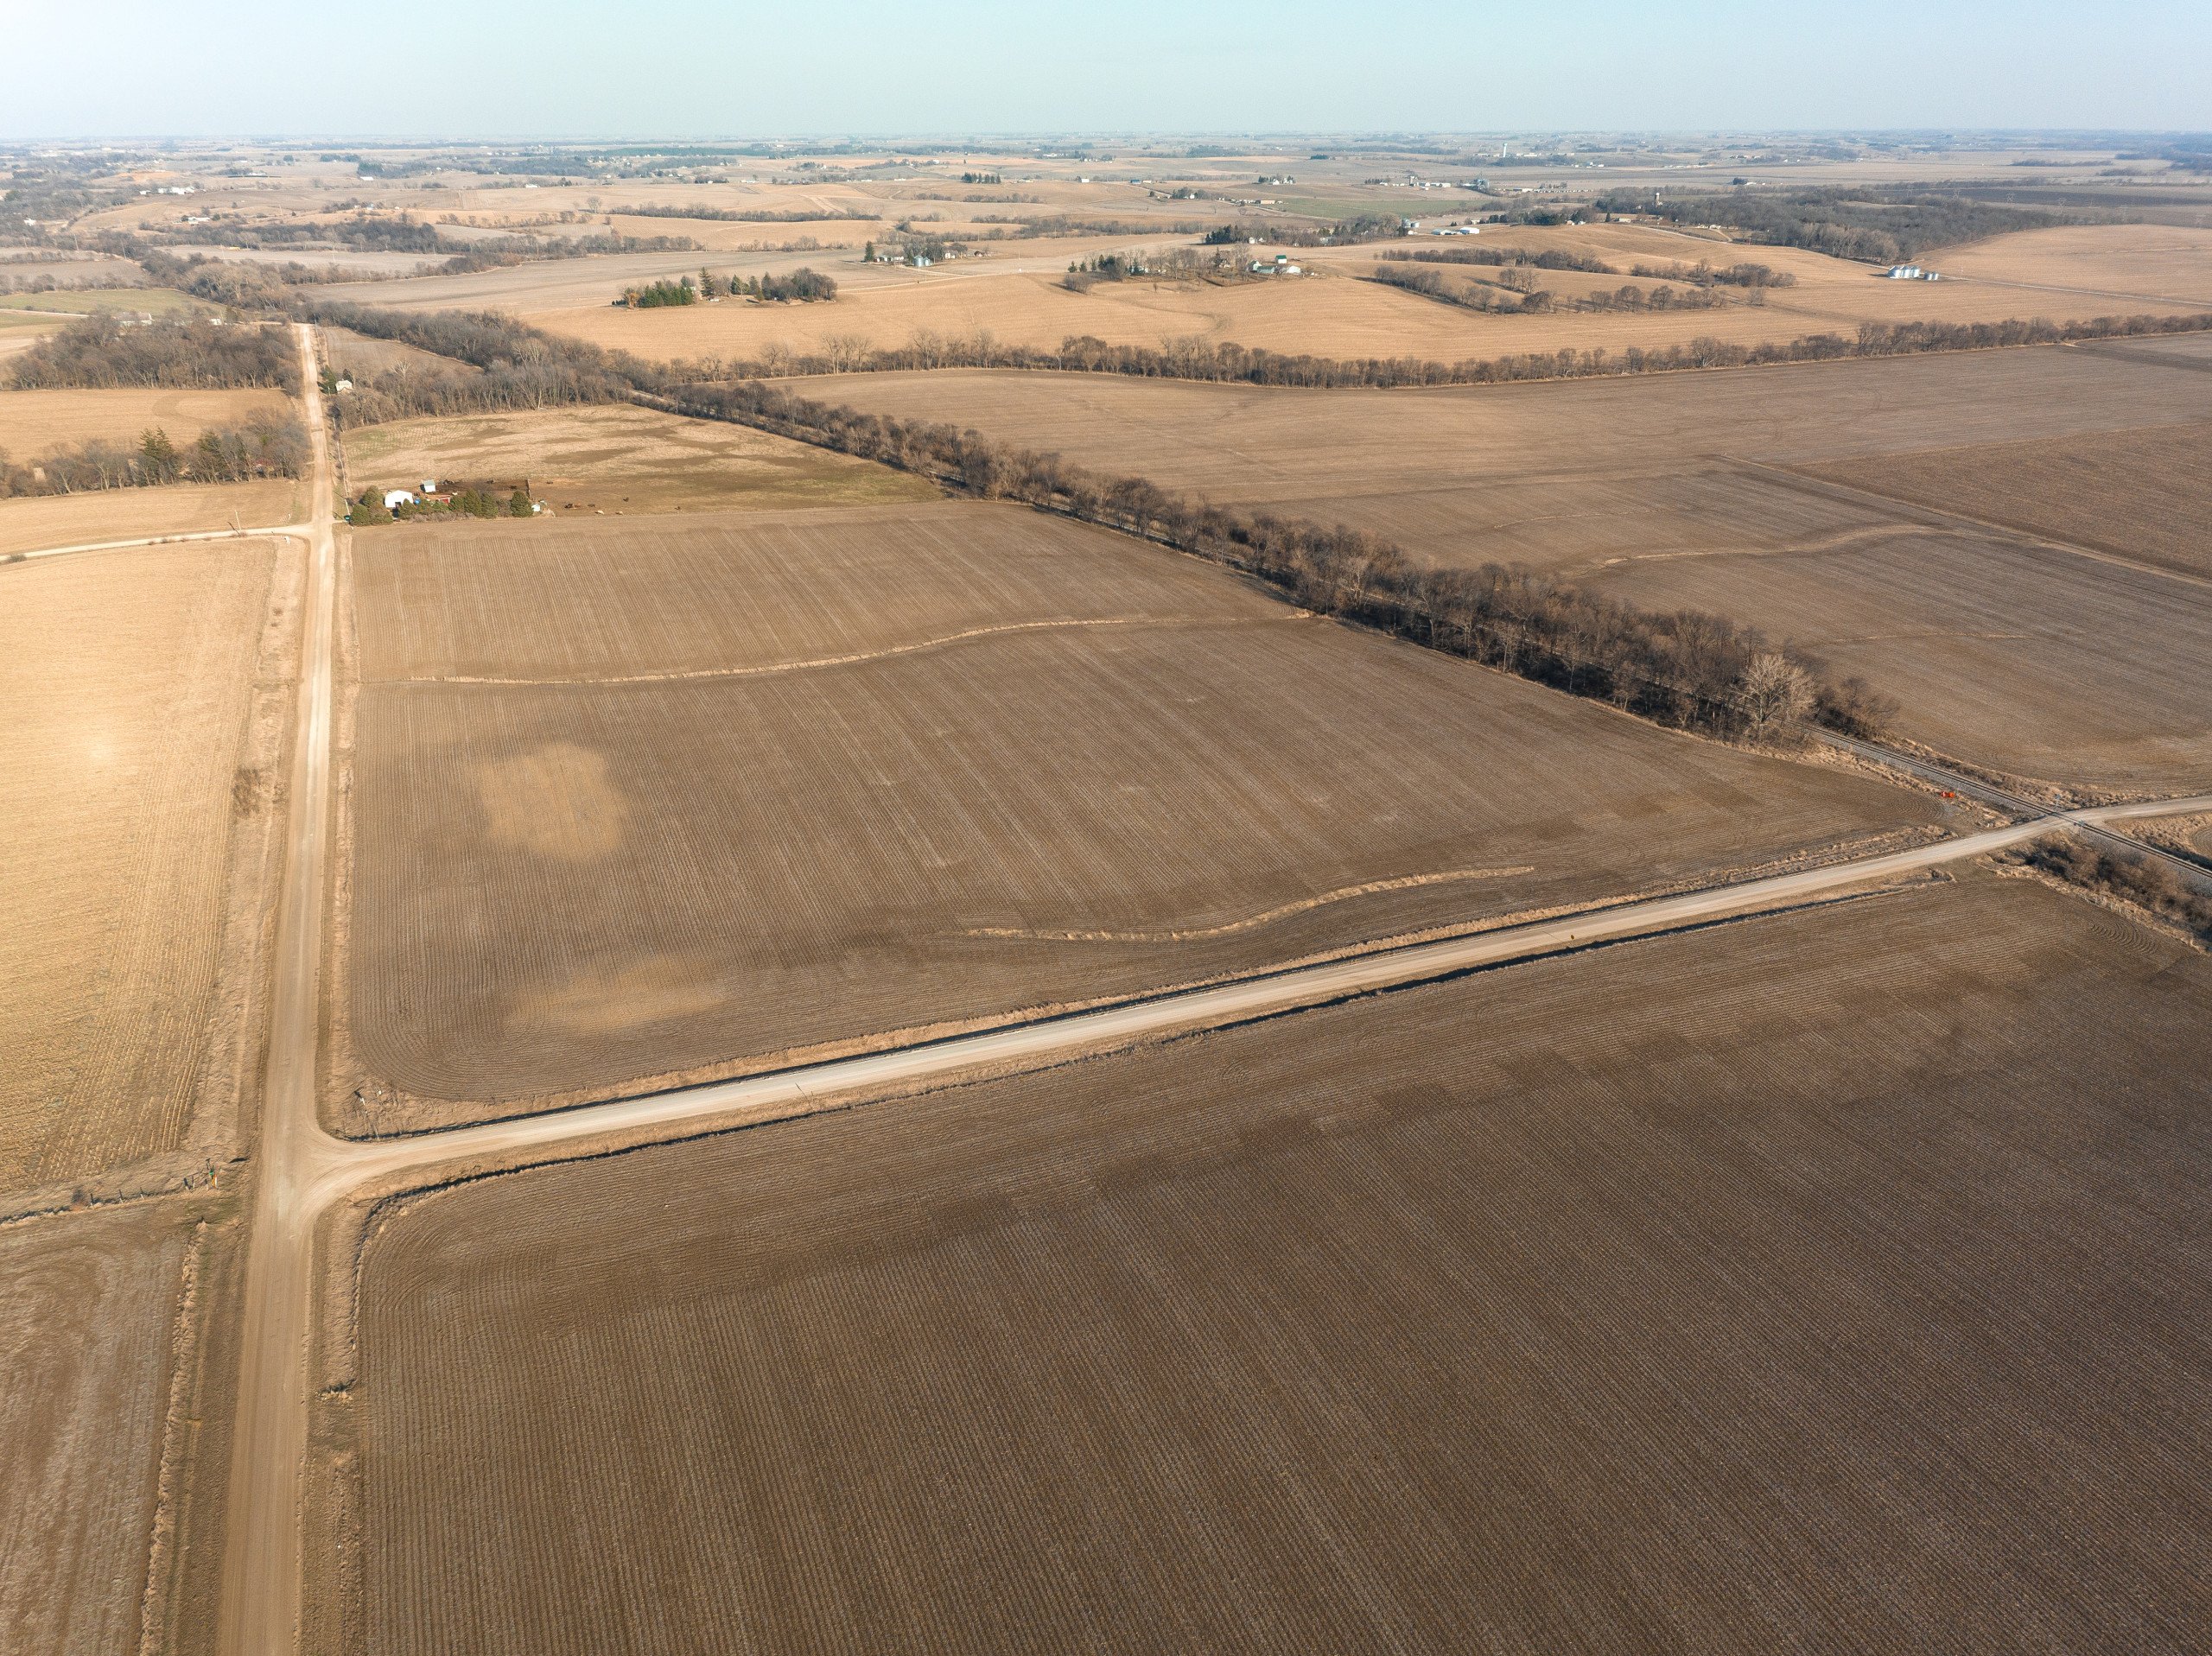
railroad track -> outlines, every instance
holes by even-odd
[[[1814,732],[1819,739],[1860,757],[1909,773],[2021,820],[2058,816],[2062,809],[2028,797],[1941,764],[1897,749],[1823,729]],[[2157,846],[2076,816],[2064,824],[2097,841],[2166,866],[2200,889],[2212,891],[2212,870]]]

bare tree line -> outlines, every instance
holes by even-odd
[[[310,454],[307,431],[296,418],[262,412],[238,425],[208,428],[189,444],[176,446],[159,427],[146,431],[134,446],[95,440],[24,461],[14,461],[0,452],[0,497],[49,496],[180,483],[237,481],[264,477],[296,478],[304,475]]]
[[[2067,341],[2212,331],[2212,313],[2175,316],[2111,316],[2061,324],[2038,319],[1984,323],[1865,323],[1853,336],[1829,333],[1750,345],[1706,338],[1656,346],[1571,348],[1448,362],[1410,357],[1341,358],[1281,352],[1196,336],[1147,346],[1108,343],[1090,336],[1069,336],[1057,349],[1004,343],[985,332],[959,338],[920,329],[905,346],[874,346],[854,341],[803,352],[772,345],[756,359],[671,364],[659,377],[664,384],[728,378],[790,377],[851,371],[896,371],[957,367],[1084,372],[1317,389],[1412,387],[1596,378],[2022,346]]]
[[[42,339],[15,358],[10,381],[16,389],[139,386],[220,389],[270,386],[296,395],[299,390],[298,364],[289,341],[279,330],[199,319],[165,319],[133,326],[108,315],[94,314]]]
[[[1652,614],[1525,570],[1490,564],[1473,569],[1436,568],[1416,562],[1394,544],[1364,531],[1189,501],[1138,477],[1106,477],[945,425],[904,421],[802,398],[779,386],[754,379],[726,385],[686,385],[639,399],[693,416],[730,420],[917,473],[982,498],[1006,498],[1129,532],[1232,567],[1265,581],[1305,608],[1346,619],[1670,726],[1729,738],[1778,741],[1810,716],[1864,735],[1878,733],[1891,708],[1860,680],[1829,682],[1815,663],[1770,645],[1757,632],[1719,617],[1690,611]]]
[[[1395,545],[1363,531],[1186,501],[1139,477],[1107,478],[947,425],[902,421],[804,398],[768,380],[702,383],[625,354],[552,337],[500,314],[373,310],[323,301],[318,318],[479,365],[481,374],[423,375],[340,401],[352,422],[420,414],[632,399],[686,416],[734,421],[918,473],[982,498],[1014,499],[1069,517],[1109,525],[1246,571],[1316,612],[1338,615],[1672,726],[1731,737],[1774,740],[1807,716],[1864,738],[1878,735],[1895,709],[1860,680],[1831,681],[1815,662],[1778,649],[1726,619],[1688,611],[1654,615],[1532,573],[1489,563],[1477,569],[1438,569],[1416,563]]]
[[[2071,834],[2050,838],[2030,847],[2019,858],[2024,865],[2086,889],[2132,904],[2212,942],[2212,885],[2196,887],[2174,869],[2150,857],[2128,853],[2103,845],[2093,846]]]

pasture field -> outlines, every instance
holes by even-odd
[[[282,392],[257,390],[176,390],[153,388],[0,390],[0,450],[20,460],[96,440],[132,447],[146,429],[159,427],[179,447],[192,442],[208,427],[240,424],[258,412],[282,418],[297,412]]]
[[[154,1158],[220,1154],[231,1134],[247,1067],[245,999],[262,920],[260,875],[270,832],[277,714],[285,699],[291,601],[273,583],[296,572],[272,543],[247,540],[76,555],[0,568],[0,696],[9,710],[9,739],[0,746],[0,797],[8,801],[7,903],[0,907],[0,1193],[92,1180]]]
[[[2212,421],[2212,376],[2147,359],[2133,346],[2113,350],[2038,349],[1611,380],[1410,391],[1311,391],[1016,372],[850,375],[804,382],[825,400],[959,425],[1112,473],[1133,473],[1219,502],[1371,528],[1439,564],[1518,563],[1586,579],[1640,605],[1710,608],[1810,646],[1904,702],[1900,729],[1962,758],[2088,787],[2156,788],[2201,774],[2212,745],[2212,708],[2183,688],[2204,665],[2212,594],[2201,582],[2042,548],[1867,492],[1910,496],[1973,516],[1976,498],[2009,522],[2052,534],[2115,502],[2097,540],[2149,565],[2198,556],[2190,523],[2202,505],[2190,435]]]
[[[338,1646],[405,1655],[852,1649],[1374,1650],[2199,1650],[2212,1640],[2212,1456],[2200,1427],[2212,1323],[2201,1191],[2212,1171],[2212,971],[2202,955],[2032,882],[1969,878],[1417,988],[1045,1072],[414,1196],[372,1233],[359,1278],[358,1545],[323,1596],[359,1619]]]
[[[157,1203],[51,1217],[0,1231],[0,1642],[13,1652],[139,1650],[176,1331],[192,1232]]]
[[[2212,784],[2212,701],[2195,688],[2212,682],[2212,592],[2160,573],[1988,535],[1904,530],[1878,539],[1815,551],[1637,560],[1614,567],[1592,583],[1595,589],[1649,609],[1699,608],[1723,612],[1820,657],[1838,676],[1857,674],[1901,701],[1898,733],[2014,774],[2093,789],[2186,793]]]
[[[894,1031],[1067,1005],[1419,930],[1718,873],[1933,823],[1934,802],[1845,774],[1713,746],[1515,680],[1302,614],[1224,572],[1117,537],[1012,509],[964,503],[921,510],[912,528],[876,511],[748,530],[743,519],[640,534],[634,570],[606,585],[594,569],[626,562],[601,538],[565,563],[537,553],[530,524],[438,543],[467,569],[439,574],[433,556],[377,573],[378,542],[361,536],[360,670],[475,666],[362,683],[354,711],[346,950],[334,965],[332,1096],[394,1111],[342,1121],[353,1131],[513,1111],[668,1075],[730,1072]]]
[[[1860,489],[2200,576],[2212,576],[2212,423],[2191,423],[2069,437],[1924,451],[1805,468],[1818,475]]]
[[[5,379],[5,361],[8,357],[28,350],[40,339],[67,326],[67,319],[48,314],[0,311],[0,379]]]
[[[359,378],[395,371],[439,371],[469,376],[482,371],[476,365],[399,341],[381,339],[345,327],[321,325],[325,358],[339,378]]]
[[[345,437],[350,483],[354,488],[415,486],[423,479],[529,479],[532,494],[556,513],[624,515],[928,500],[940,493],[932,483],[884,466],[734,424],[690,420],[628,404],[518,411],[405,421],[353,428]]]
[[[117,489],[62,496],[26,497],[0,501],[0,555],[42,549],[231,528],[269,528],[298,521],[308,508],[308,489],[303,482],[277,479],[234,483]]]
[[[168,315],[189,313],[212,315],[219,308],[172,289],[147,287],[54,290],[0,294],[0,309],[40,313],[62,313],[80,315],[111,311]]]

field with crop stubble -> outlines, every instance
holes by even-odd
[[[296,561],[272,543],[251,540],[92,554],[0,568],[0,673],[11,730],[0,752],[0,793],[10,807],[6,904],[0,904],[0,977],[9,983],[0,1030],[0,1191],[99,1177],[129,1164],[198,1145],[208,1157],[225,1155],[245,1069],[245,1001],[261,926],[261,878],[270,838],[277,713],[286,695]]]
[[[1310,391],[1001,372],[847,376],[804,382],[826,400],[964,426],[1109,473],[1131,473],[1221,502],[1368,528],[1443,566],[1516,562],[1574,577],[1646,608],[1700,607],[1800,642],[1902,702],[1899,731],[1985,765],[2094,788],[2187,787],[2212,759],[2212,707],[2185,693],[2212,647],[2212,589],[2150,569],[2043,549],[1944,515],[1989,513],[2047,534],[2083,523],[2102,501],[2129,500],[2097,537],[2137,564],[2177,568],[2196,557],[2187,526],[2202,509],[2190,440],[2212,416],[2212,374],[2177,370],[2133,342],[2097,350],[2041,349],[1544,384],[1404,391]],[[2140,502],[2126,494],[2137,475],[2155,479]]]
[[[2211,1264],[2195,1209],[2211,1150],[2204,958],[2040,885],[1980,876],[1420,988],[1045,1073],[416,1197],[373,1234],[360,1276],[359,1647],[393,1653],[1098,1647],[1122,1650],[1461,1649],[1472,1629],[1498,1651],[2122,1648],[2179,1653],[2212,1638],[2212,1598],[2195,1563],[2212,1543],[2201,1410]]]
[[[722,1073],[875,1035],[1126,993],[1409,931],[1694,878],[1932,822],[1931,803],[1847,776],[1713,746],[1505,677],[1303,614],[1226,573],[1124,538],[1005,506],[950,503],[896,511],[441,530],[438,542],[357,536],[360,687],[353,720],[351,863],[332,1093],[353,1130],[500,1112],[675,1075]]]
[[[192,1234],[153,1203],[48,1218],[0,1231],[0,1641],[13,1652],[138,1650],[180,1295]]]

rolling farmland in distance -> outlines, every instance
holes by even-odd
[[[505,304],[558,333],[650,358],[755,358],[770,345],[819,352],[834,341],[901,347],[918,332],[957,338],[986,333],[1004,344],[1052,349],[1072,335],[1147,347],[1192,336],[1288,353],[1455,360],[1534,352],[1646,349],[1704,337],[1739,344],[1775,343],[1829,332],[1853,336],[1863,322],[1995,321],[2030,314],[2063,321],[2114,314],[2183,314],[2212,307],[2212,233],[2140,225],[2105,231],[2095,263],[2039,242],[2014,254],[2002,237],[1981,248],[1992,269],[2050,276],[2044,281],[1886,282],[1864,263],[1796,248],[1745,247],[1636,225],[1558,228],[1497,227],[1483,245],[1567,252],[1607,267],[1605,273],[1544,270],[1537,276],[1557,308],[1530,314],[1492,314],[1440,302],[1370,280],[1377,270],[1440,271],[1452,291],[1497,270],[1406,263],[1379,264],[1373,247],[1291,249],[1306,274],[1297,279],[1116,282],[1074,293],[1062,284],[1062,263],[995,256],[974,270],[858,270],[836,302],[794,308],[721,305],[633,312],[599,303],[556,309],[535,291],[505,295]],[[1636,268],[1678,271],[1751,259],[1790,282],[1761,292],[1756,304],[1737,289],[1719,308],[1586,311],[1574,307],[1625,288],[1696,294],[1695,283],[1635,276]],[[2129,263],[2138,249],[2177,286],[2171,295],[2071,284]],[[1071,254],[1144,251],[1179,239],[1137,236],[1100,250],[1070,248]],[[1275,250],[1230,248],[1235,264]]]
[[[2182,1651],[2212,1628],[2195,1559],[2212,1537],[2198,1408],[2205,1264],[2193,1205],[2205,1163],[2204,959],[2031,885],[1985,878],[1463,980],[926,1099],[470,1186],[415,1201],[377,1232],[361,1278],[361,1647],[397,1653],[683,1649],[710,1630],[730,1647],[1447,1648],[1477,1621],[1494,1649],[2128,1646]]]

